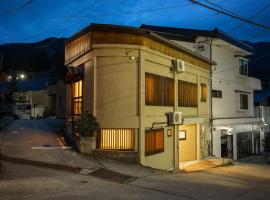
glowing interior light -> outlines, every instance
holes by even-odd
[[[24,74],[20,74],[20,78],[23,79],[25,78],[25,75]]]

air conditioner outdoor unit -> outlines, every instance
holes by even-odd
[[[172,61],[172,70],[175,72],[180,73],[185,71],[185,62],[183,60],[175,59],[173,60]]]
[[[168,115],[169,124],[171,125],[182,124],[182,113],[180,112],[170,112]]]

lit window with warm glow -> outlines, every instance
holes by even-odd
[[[73,114],[76,115],[81,115],[82,113],[82,80],[72,83],[72,89],[73,105]]]
[[[135,146],[135,129],[128,128],[124,128],[116,129],[118,128],[110,129],[102,128],[99,133],[98,137],[98,141],[99,141],[97,145],[99,149],[114,150],[134,150]]]
[[[207,85],[202,83],[201,86],[201,100],[202,102],[206,102],[207,100]]]

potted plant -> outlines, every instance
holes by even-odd
[[[99,128],[99,124],[96,119],[93,115],[87,112],[86,112],[81,115],[80,119],[77,123],[77,130],[80,136],[80,151],[83,153],[92,153],[92,150],[96,149],[96,140],[97,132]]]

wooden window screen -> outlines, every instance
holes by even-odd
[[[76,115],[81,115],[82,113],[82,80],[72,83],[72,93],[73,109],[73,114]]]
[[[164,130],[162,129],[150,129],[145,131],[145,154],[146,156],[156,154],[162,152],[164,152]]]
[[[174,80],[171,78],[169,78],[161,76],[148,73],[145,73],[145,104],[147,105],[160,106],[173,106],[174,104]]]
[[[207,100],[207,85],[203,83],[201,85],[201,100],[202,102],[206,102]]]
[[[198,105],[198,88],[197,84],[180,80],[178,82],[178,106],[181,107],[197,107]]]
[[[98,134],[97,141],[97,148],[101,149],[110,150],[128,150],[133,151],[135,148],[135,129],[128,128],[118,129],[117,128],[111,129],[107,129],[101,128]]]

